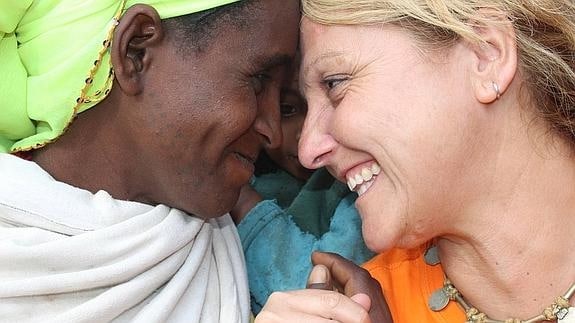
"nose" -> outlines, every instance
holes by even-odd
[[[258,110],[258,114],[254,122],[254,130],[261,135],[263,143],[263,148],[268,149],[276,149],[281,145],[282,139],[282,133],[280,123],[281,116],[280,114],[279,99],[272,104],[262,104]]]
[[[331,111],[324,109],[313,109],[309,107],[299,140],[298,151],[298,156],[301,164],[308,169],[316,169],[325,166],[330,162],[330,158],[338,144],[336,140],[329,134],[329,127],[331,115]]]

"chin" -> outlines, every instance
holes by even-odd
[[[207,219],[216,218],[224,215],[230,212],[236,202],[235,199],[233,203],[222,203],[214,208],[210,209],[205,212],[203,212],[204,216],[199,216],[205,219]]]
[[[217,203],[214,205],[207,205],[198,207],[198,205],[190,205],[187,207],[178,208],[191,216],[197,217],[206,220],[219,217],[229,213],[235,203],[235,199],[233,202],[225,202],[221,200],[214,200],[212,201]]]
[[[362,232],[363,238],[367,247],[371,250],[377,253],[382,253],[394,248],[404,248],[401,243],[402,238],[400,235],[399,231],[394,229],[388,224],[384,224],[382,228],[381,223],[367,223],[366,221],[362,221]]]
[[[386,233],[377,232],[377,230],[371,230],[364,226],[362,228],[362,235],[365,243],[368,248],[372,251],[378,253],[385,252],[393,247],[389,242],[385,237],[381,236]]]

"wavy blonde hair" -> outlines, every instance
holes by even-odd
[[[497,23],[496,19],[477,14],[479,8],[494,9],[506,14],[515,29],[519,60],[519,68],[523,75],[530,100],[538,110],[538,114],[548,121],[551,128],[567,138],[574,145],[575,139],[575,2],[571,0],[302,0],[303,14],[314,22],[329,25],[377,25],[389,23],[398,25],[408,30],[420,43],[432,46],[448,46],[461,38],[479,44],[483,41],[473,28],[478,24],[490,24]]]

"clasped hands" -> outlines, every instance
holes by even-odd
[[[364,269],[337,254],[320,252],[314,252],[312,256],[313,269],[308,278],[307,289],[301,290],[276,292],[271,295],[266,304],[256,319],[255,323],[282,322],[299,322],[314,323],[318,322],[365,323],[388,323],[392,322],[391,314],[385,300],[379,283]]]

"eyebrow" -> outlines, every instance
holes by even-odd
[[[307,75],[312,66],[316,65],[316,64],[322,60],[329,59],[342,56],[344,55],[344,51],[333,51],[325,53],[324,53],[320,55],[313,59],[311,63],[305,66],[304,67],[303,71],[303,75]]]
[[[306,88],[310,87],[309,86],[309,82],[305,81],[305,76],[309,73],[311,68],[318,63],[323,60],[336,58],[344,55],[344,51],[331,51],[322,54],[314,58],[311,63],[303,67],[300,72],[299,79],[299,89],[300,95],[305,98],[306,92]]]
[[[284,54],[277,54],[270,56],[262,57],[257,64],[258,68],[262,70],[270,70],[277,67],[286,66],[290,65],[292,63],[293,59],[290,55]]]

